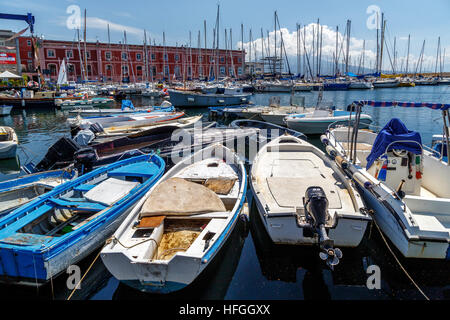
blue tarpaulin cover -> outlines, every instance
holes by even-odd
[[[126,109],[124,108],[129,108],[133,110],[135,109],[135,108],[131,100],[123,100],[122,103],[122,110]]]
[[[387,151],[394,149],[406,150],[416,154],[421,154],[422,150],[421,145],[422,145],[420,133],[408,130],[404,123],[399,118],[393,118],[379,133],[374,143],[371,153],[367,158],[367,170],[373,165],[374,161],[386,152],[386,148],[391,145]],[[418,143],[410,142],[406,142],[392,143],[396,141],[414,141]]]

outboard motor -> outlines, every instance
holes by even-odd
[[[81,175],[88,172],[92,171],[93,168],[96,161],[97,161],[97,157],[96,153],[94,149],[87,147],[89,148],[85,148],[81,149],[75,153],[74,157],[75,163],[75,167]]]
[[[328,237],[325,227],[328,214],[328,207],[329,203],[324,190],[320,187],[311,187],[306,190],[305,196],[303,200],[306,213],[311,224],[315,230],[319,237],[319,244],[321,252],[319,254],[320,258],[325,261],[329,267],[333,270],[333,267],[338,264],[343,255],[341,250],[337,248],[334,248],[334,241]]]

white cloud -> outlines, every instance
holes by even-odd
[[[336,30],[326,25],[319,25],[319,29],[322,28],[322,60],[323,64],[327,61],[335,61],[334,57],[336,52]],[[286,54],[292,61],[296,61],[297,53],[297,31],[290,31],[286,28],[281,28],[277,33],[277,45],[278,57],[280,53],[281,37],[282,33]],[[301,45],[301,52],[304,52],[303,39],[305,35],[306,49],[310,60],[312,59],[313,41],[313,29],[317,34],[317,24],[313,23],[300,28]],[[358,66],[362,52],[364,40],[353,37],[351,37],[349,51],[350,60],[353,66]],[[366,44],[364,53],[365,57],[365,68],[374,67],[376,58],[376,40],[366,40]],[[436,55],[425,55],[423,56],[422,71],[428,70],[433,71],[435,67]],[[346,46],[344,33],[338,32],[339,43],[338,50],[339,63],[342,63],[345,55]],[[388,49],[393,61],[393,54],[391,46],[385,46],[383,61],[383,70],[391,70],[391,63],[387,51]],[[256,51],[257,59],[261,59],[261,38],[257,38],[252,43],[252,62]],[[418,55],[410,54],[409,61],[409,72],[413,72],[419,59]],[[404,71],[406,64],[406,56],[397,56],[396,70],[400,73],[400,67]],[[270,53],[273,57],[275,46],[275,31],[269,33]],[[268,44],[267,35],[264,35],[264,56],[267,56],[267,46]],[[247,61],[249,58],[250,42],[244,42],[244,48],[247,53]],[[450,48],[447,48],[446,63],[450,62]],[[238,48],[242,47],[242,43],[240,40],[237,45]],[[401,54],[397,48],[398,55]],[[317,39],[314,44],[317,46]]]
[[[129,26],[119,24],[106,20],[96,17],[87,17],[87,28],[90,29],[94,29],[107,30],[108,23],[111,31],[117,31],[121,32],[126,31],[128,35],[129,34],[137,35],[141,36],[144,34],[144,30],[142,29],[137,28]]]

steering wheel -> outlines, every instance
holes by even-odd
[[[408,151],[406,150],[398,149],[394,149],[392,150],[394,155],[398,157],[405,157],[408,153]]]

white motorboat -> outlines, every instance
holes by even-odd
[[[296,91],[304,91],[308,92],[313,90],[313,85],[312,85],[308,83],[295,83],[293,87],[293,90]]]
[[[153,124],[144,126],[128,126],[126,125],[117,127],[103,128],[103,132],[96,133],[96,141],[99,141],[103,139],[108,139],[110,138],[124,136],[132,134],[137,134],[152,129],[160,127],[169,126],[175,126],[181,129],[183,128],[185,129],[190,128],[201,122],[203,115],[188,117],[169,121],[161,122],[162,123],[157,122]]]
[[[116,114],[108,116],[98,117],[91,117],[83,118],[79,116],[75,118],[70,118],[66,121],[72,126],[99,124],[104,128],[113,128],[126,126],[131,127],[138,127],[149,126],[154,124],[159,123],[175,120],[180,118],[184,116],[184,112],[164,112],[154,111],[156,112],[144,113],[139,113],[139,112],[128,114]]]
[[[13,106],[4,105],[0,105],[0,117],[3,116],[7,116],[11,114],[11,109],[12,111]]]
[[[129,215],[102,250],[101,255],[104,264],[114,277],[128,285],[142,291],[158,293],[167,293],[179,290],[191,284],[207,267],[225,244],[236,224],[245,200],[247,181],[244,165],[234,152],[220,144],[216,144],[202,150],[183,160],[170,170],[137,204]]]
[[[0,159],[6,159],[15,158],[16,156],[17,147],[19,142],[18,139],[16,132],[11,127],[7,127],[3,126],[4,127],[0,127]]]
[[[263,82],[256,86],[257,90],[261,92],[291,92],[293,89],[293,84],[290,82],[286,82],[277,81],[273,82]]]
[[[327,146],[327,151],[357,184],[367,204],[373,211],[373,217],[383,233],[387,236],[404,257],[430,259],[450,259],[450,168],[448,160],[422,145],[419,133],[408,130],[399,119],[392,119],[378,134],[367,130],[356,130],[346,127],[331,128],[321,139]],[[448,117],[450,105],[434,104],[415,104],[411,103],[358,101],[358,113],[364,104],[380,107],[392,106],[413,107],[427,107],[443,111],[444,117]],[[450,144],[446,138],[446,145]]]
[[[399,83],[399,81],[395,79],[377,79],[379,80],[375,80],[373,83],[374,88],[394,88],[398,87]]]
[[[418,78],[420,79],[415,79],[414,82],[416,86],[434,85],[438,85],[438,78]]]
[[[330,108],[325,108],[319,107],[310,112],[305,112],[288,116],[284,120],[286,126],[291,129],[307,134],[323,134],[328,128],[332,124],[336,122],[342,122],[350,120],[351,113],[343,110],[334,110]],[[362,128],[368,128],[372,121],[371,115],[362,114],[360,124]]]
[[[362,199],[348,178],[341,171],[335,163],[329,159],[322,151],[305,141],[289,135],[284,135],[267,144],[260,150],[253,163],[251,170],[250,185],[252,189],[257,207],[264,225],[273,242],[277,244],[306,245],[320,244],[321,256],[331,267],[339,262],[339,253],[334,252],[334,246],[345,247],[357,247],[362,239],[368,223],[371,219],[364,209]]]
[[[110,98],[102,97],[95,97],[93,98],[73,100],[66,100],[64,101],[60,99],[56,99],[55,102],[56,106],[62,109],[62,110],[81,109],[92,109],[95,107],[101,107],[108,106],[114,103],[114,99]]]
[[[349,89],[373,89],[374,87],[374,86],[371,82],[365,81],[351,81],[349,85]]]

